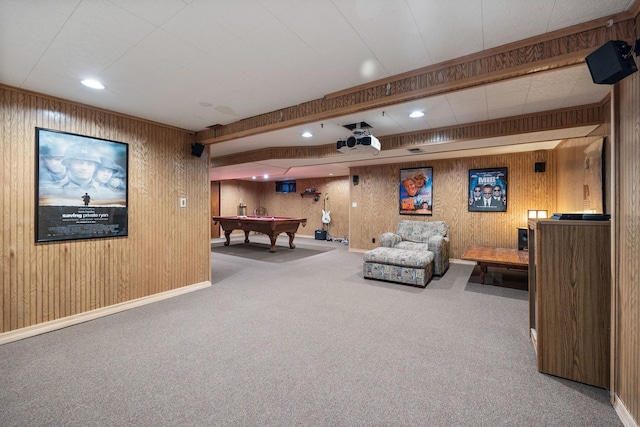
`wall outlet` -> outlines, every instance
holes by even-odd
[[[187,207],[187,199],[185,198],[180,198],[180,207],[183,208]]]
[[[375,237],[372,237],[372,243],[376,243],[376,241]]]

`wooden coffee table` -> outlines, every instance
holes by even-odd
[[[481,273],[481,283],[484,284],[484,280],[487,267],[508,268],[524,270],[528,270],[529,260],[529,255],[528,251],[514,249],[479,246],[474,245],[466,249],[461,258],[464,260],[476,261],[480,267]]]

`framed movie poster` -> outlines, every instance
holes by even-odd
[[[507,208],[507,168],[481,169],[469,170],[468,210],[482,212],[505,212]]]
[[[428,215],[432,215],[433,204],[432,203],[433,190],[432,181],[433,171],[431,167],[423,167],[425,168],[405,169],[400,169],[400,195],[399,200],[400,214]]]
[[[128,232],[127,220],[128,186],[128,144],[40,128],[36,128],[36,224],[35,238],[36,242],[127,236]]]

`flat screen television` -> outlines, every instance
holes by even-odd
[[[296,191],[296,182],[294,181],[280,181],[275,183],[275,192],[278,193],[295,193]]]

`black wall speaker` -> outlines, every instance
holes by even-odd
[[[544,162],[536,162],[534,165],[534,170],[536,173],[541,172],[545,172],[546,168],[546,163]]]
[[[518,228],[518,250],[523,250],[527,249],[528,251],[528,229],[526,228]]]
[[[613,84],[617,82],[638,70],[632,54],[632,47],[625,42],[618,40],[608,42],[590,54],[585,58],[594,83],[599,84]]]
[[[200,157],[202,154],[204,150],[205,146],[201,144],[197,143],[193,143],[191,149],[191,154],[194,156]]]
[[[353,175],[352,182],[353,180],[353,185],[358,185],[359,183],[359,175]]]

